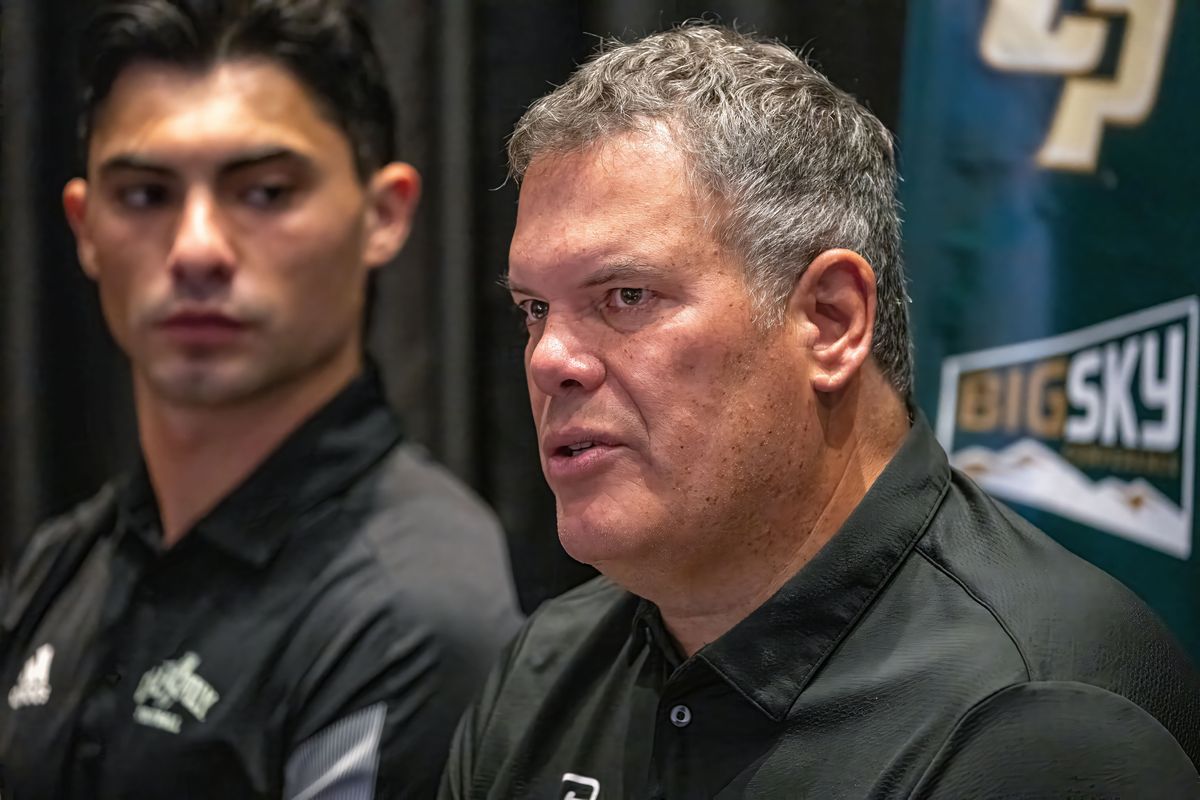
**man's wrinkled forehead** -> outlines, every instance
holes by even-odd
[[[528,196],[535,191],[540,197],[551,195],[562,203],[574,202],[577,208],[589,209],[625,189],[631,178],[652,173],[661,175],[664,164],[673,172],[668,187],[677,198],[676,211],[689,212],[691,216],[709,225],[715,220],[722,205],[720,198],[705,184],[698,185],[696,171],[686,150],[680,147],[665,123],[619,132],[578,147],[562,150],[546,150],[534,156],[522,177],[518,206],[518,226],[521,221],[522,206],[529,206]],[[644,230],[650,236],[654,231]]]
[[[510,270],[515,271],[549,260],[560,264],[585,261],[631,260],[630,244],[655,244],[674,235],[690,202],[677,171],[678,153],[645,148],[637,140],[623,139],[576,151],[548,154],[534,161],[521,186],[516,226],[510,251]],[[656,183],[651,197],[641,184],[649,177]],[[669,206],[648,202],[660,196],[672,198]]]

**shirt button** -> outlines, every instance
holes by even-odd
[[[672,724],[679,728],[683,728],[689,725],[692,718],[692,714],[688,706],[680,704],[673,707],[670,712],[669,717]]]

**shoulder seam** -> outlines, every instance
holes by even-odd
[[[994,608],[977,594],[960,578],[945,565],[936,559],[922,547],[918,545],[917,552],[932,566],[961,588],[969,597],[988,612],[1012,643],[1024,667],[1027,681],[1033,681],[1033,676],[1029,661],[1020,643],[1009,627]]]

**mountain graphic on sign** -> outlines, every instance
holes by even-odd
[[[1094,481],[1051,448],[1034,439],[1024,438],[997,452],[977,445],[956,451],[951,458],[952,464],[967,474],[989,492],[1001,498],[1053,513],[1182,558],[1189,557],[1191,530],[1187,513],[1145,480],[1124,481],[1114,478]]]

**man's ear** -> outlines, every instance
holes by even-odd
[[[78,257],[84,272],[91,280],[96,280],[98,275],[98,267],[96,263],[94,243],[92,243],[85,224],[88,196],[88,185],[86,179],[76,178],[69,181],[63,189],[62,199],[65,215],[76,239]]]
[[[371,268],[381,266],[393,258],[403,245],[410,231],[412,218],[419,200],[421,184],[419,173],[409,163],[393,162],[386,165],[376,172],[368,187],[368,220],[364,248],[364,261]]]
[[[818,255],[796,282],[788,303],[788,315],[802,326],[811,345],[811,355],[813,388],[819,392],[836,392],[846,387],[871,354],[877,299],[875,274],[869,263],[858,253],[845,249],[830,249]]]

